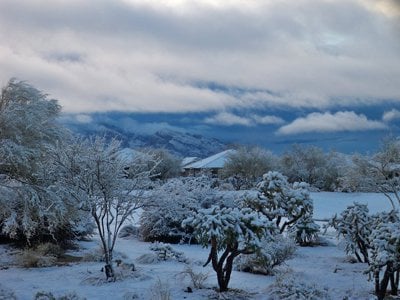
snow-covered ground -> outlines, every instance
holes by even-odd
[[[173,260],[162,261],[150,264],[140,264],[135,259],[144,254],[155,253],[149,249],[151,244],[142,242],[135,239],[118,239],[117,244],[117,252],[125,263],[134,263],[137,270],[134,272],[118,267],[116,273],[129,275],[125,279],[110,283],[103,282],[104,273],[99,272],[104,264],[100,262],[88,262],[72,263],[66,266],[26,269],[13,266],[14,250],[7,245],[0,245],[0,289],[13,290],[17,299],[32,299],[37,292],[42,291],[52,292],[56,296],[64,295],[70,292],[74,292],[81,297],[89,299],[157,299],[157,292],[164,289],[170,293],[170,299],[269,299],[269,286],[275,282],[277,276],[265,276],[233,271],[230,287],[235,290],[230,294],[220,298],[212,288],[216,287],[216,276],[209,265],[203,269],[202,265],[207,258],[208,250],[196,245],[171,245],[175,250],[183,252],[194,271],[209,274],[203,289],[193,289],[193,293],[184,292],[191,284],[188,277],[183,277],[182,272],[186,268],[186,263]],[[328,242],[326,246],[299,248],[293,258],[278,268],[277,274],[287,274],[281,276],[294,276],[300,285],[315,285],[321,289],[325,288],[332,299],[376,299],[373,295],[373,283],[364,272],[368,267],[364,264],[355,264],[349,263],[343,250],[336,246],[337,242],[331,231],[324,237]],[[384,196],[378,194],[312,193],[315,205],[315,217],[321,219],[330,218],[334,213],[339,213],[348,205],[355,201],[362,203],[368,203],[371,212],[386,210],[390,209],[390,204]],[[86,252],[90,252],[97,248],[97,240],[95,236],[92,241],[81,243],[81,250],[69,254],[82,256]]]

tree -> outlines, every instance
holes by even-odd
[[[392,138],[386,138],[383,142],[379,151],[370,157],[358,155],[353,157],[353,169],[349,170],[349,174],[345,177],[356,182],[355,186],[359,190],[371,191],[383,193],[390,202],[393,209],[396,209],[396,203],[400,206],[400,141]]]
[[[369,214],[368,205],[364,204],[355,203],[349,206],[341,213],[339,217],[336,215],[329,221],[328,226],[332,226],[337,231],[338,237],[343,236],[345,243],[345,250],[347,254],[351,254],[355,256],[358,262],[362,262],[369,263],[369,256],[370,242],[369,238],[372,231],[372,227],[373,217]]]
[[[234,178],[233,182],[236,189],[248,188],[253,186],[257,179],[261,178],[263,174],[276,168],[277,164],[277,158],[269,151],[267,151],[259,147],[242,146],[235,151],[230,153],[228,156],[223,169],[223,177],[232,177]]]
[[[211,208],[199,210],[194,216],[184,220],[183,225],[186,226],[190,225],[194,230],[197,241],[205,247],[210,247],[210,251],[208,259],[204,266],[206,266],[211,262],[213,268],[216,273],[220,292],[224,292],[228,290],[228,286],[231,276],[234,259],[241,254],[250,254],[254,253],[260,248],[262,239],[270,235],[276,227],[262,215],[249,208],[235,208],[212,206]],[[218,252],[223,252],[220,256]]]
[[[370,271],[374,274],[375,282],[375,293],[379,300],[383,300],[386,295],[387,288],[390,282],[391,288],[391,295],[395,296],[398,294],[398,290],[400,273],[400,222],[398,217],[393,218],[393,216],[388,220],[388,215],[384,215],[383,218],[379,218],[379,221],[375,223],[374,229],[371,234],[371,256]],[[384,272],[381,281],[380,277],[382,271]]]
[[[165,149],[149,149],[145,152],[151,155],[151,159],[148,161],[149,167],[153,172],[154,174],[151,178],[165,180],[171,178],[176,177],[180,174],[181,170],[181,161],[167,150]]]
[[[280,164],[282,173],[287,176],[290,182],[306,182],[314,187],[325,190],[334,190],[337,186],[339,182],[340,170],[341,163],[337,153],[333,152],[326,154],[320,148],[313,146],[309,146],[307,147],[296,144],[291,147],[291,148],[282,155]]]
[[[49,238],[60,241],[61,239],[70,238],[79,221],[75,203],[64,193],[59,192],[54,183],[54,178],[48,174],[49,160],[49,154],[52,148],[60,141],[67,138],[66,131],[56,122],[61,109],[56,100],[48,99],[46,95],[32,86],[24,82],[13,79],[2,89],[0,101],[0,173],[2,177],[0,181],[0,192],[2,196],[0,200],[0,226],[2,233],[9,237],[20,241],[24,240],[29,243],[34,240],[38,242]]]
[[[113,140],[107,143],[105,139],[97,137],[90,140],[77,139],[67,147],[65,145],[54,152],[54,161],[59,173],[59,184],[66,186],[70,193],[79,203],[81,209],[89,211],[97,227],[105,257],[105,272],[108,280],[114,280],[115,276],[113,268],[113,252],[119,231],[128,218],[132,217],[132,213],[145,205],[145,199],[142,192],[149,180],[149,171],[131,173],[143,168],[128,167],[130,174],[126,177],[127,162],[120,156],[120,142]],[[136,164],[132,160],[131,165]]]
[[[307,216],[312,216],[313,212],[313,202],[309,194],[308,186],[305,182],[299,183],[289,184],[286,177],[278,172],[269,172],[263,176],[263,181],[258,184],[258,193],[257,197],[247,199],[247,205],[250,207],[266,216],[270,221],[274,221],[280,232],[283,233],[288,226],[295,226],[298,221]]]

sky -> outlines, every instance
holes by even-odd
[[[3,87],[11,77],[25,80],[60,101],[64,113],[74,117],[78,123],[86,124],[110,113],[121,112],[140,128],[168,127],[193,130],[228,140],[279,146],[294,142],[319,144],[325,148],[335,146],[346,151],[362,151],[374,148],[383,135],[398,134],[400,122],[400,0],[112,0],[58,0],[0,0],[0,82]]]

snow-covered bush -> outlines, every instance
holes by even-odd
[[[151,299],[154,300],[170,300],[171,298],[171,289],[168,283],[169,282],[162,281],[159,277],[156,282],[151,288]]]
[[[357,259],[358,262],[369,262],[370,236],[372,229],[373,219],[366,204],[353,203],[355,204],[348,206],[339,216],[335,215],[329,222],[327,226],[331,226],[336,229],[338,237],[342,237],[344,240],[345,250],[348,255],[354,255]]]
[[[121,228],[121,229],[118,236],[120,238],[125,238],[138,237],[139,235],[139,228],[131,224],[129,224],[125,226]]]
[[[236,269],[240,271],[260,274],[269,275],[273,275],[273,269],[292,257],[296,250],[296,245],[292,239],[286,238],[281,235],[275,235],[272,239],[266,240],[262,240],[260,248],[256,253],[248,255],[241,255],[237,258],[236,263]]]
[[[42,291],[41,292],[37,292],[34,297],[34,300],[85,300],[86,298],[78,296],[76,292],[70,292],[64,295],[60,296],[57,297],[52,294],[54,293]]]
[[[384,299],[386,294],[387,288],[390,282],[391,288],[391,295],[397,295],[398,293],[400,266],[400,220],[398,219],[393,222],[374,222],[376,223],[370,237],[371,243],[370,271],[374,274],[375,282],[375,292],[379,299]]]
[[[289,226],[294,226],[300,219],[308,216],[312,216],[313,210],[313,202],[310,197],[308,184],[304,183],[305,182],[292,184],[288,183],[287,178],[278,172],[269,172],[263,176],[263,181],[258,184],[258,188],[259,192],[256,198],[250,198],[246,200],[248,206],[264,214],[270,221],[274,221],[281,233]]]
[[[207,279],[208,279],[209,275],[208,273],[197,272],[193,270],[192,266],[188,265],[187,264],[184,268],[184,270],[179,274],[183,277],[189,277],[191,281],[193,287],[197,289],[201,289],[204,288],[204,284]]]
[[[155,242],[149,247],[152,251],[156,252],[157,256],[160,261],[172,260],[176,260],[180,262],[187,262],[187,258],[185,256],[183,252],[180,252],[173,249],[171,245],[160,242]]]
[[[331,299],[328,293],[328,288],[321,288],[320,285],[315,284],[306,282],[297,276],[289,274],[284,274],[277,277],[276,282],[269,287],[269,299],[274,300],[317,300],[324,299],[326,300]]]
[[[289,228],[289,235],[301,246],[309,246],[317,244],[319,238],[318,234],[320,230],[320,226],[313,221],[312,215],[308,215],[301,218],[291,226]]]
[[[175,178],[168,181],[158,189],[153,190],[152,195],[152,206],[145,207],[140,219],[140,234],[144,241],[158,241],[176,243],[185,240],[191,240],[192,234],[190,228],[183,228],[181,224],[183,220],[189,216],[191,212],[215,203],[215,197],[216,191],[210,187],[211,183],[208,177],[195,177]]]
[[[249,208],[237,207],[233,208],[213,206],[211,208],[205,209],[201,209],[192,216],[183,221],[184,226],[191,226],[194,230],[197,241],[205,247],[210,247],[210,254],[205,266],[211,262],[214,270],[217,274],[219,289],[222,292],[227,291],[234,260],[239,254],[250,254],[254,253],[260,248],[262,239],[271,236],[276,227],[261,214]]]

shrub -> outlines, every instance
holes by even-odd
[[[46,244],[41,244],[32,249],[27,249],[23,250],[21,254],[17,258],[17,264],[21,266],[26,268],[47,267],[55,265],[57,262],[57,258],[61,256],[65,252],[57,245],[49,243],[44,243]]]
[[[316,300],[323,299],[327,300],[331,298],[330,297],[326,288],[320,288],[315,284],[305,282],[299,278],[292,275],[288,275],[287,273],[277,277],[276,282],[269,287],[270,295],[268,299],[275,300]]]
[[[125,238],[138,237],[139,235],[139,228],[131,224],[130,224],[121,228],[121,229],[118,236],[120,238]]]
[[[296,250],[296,246],[292,239],[286,238],[278,234],[274,239],[267,240],[263,240],[261,245],[261,249],[256,253],[249,255],[242,255],[238,257],[236,265],[236,269],[240,271],[268,275],[273,275],[273,269],[292,257]]]
[[[159,279],[158,279],[151,289],[151,300],[169,300],[171,299],[170,290],[168,283],[163,282]]]
[[[209,205],[215,203],[215,191],[211,187],[210,179],[204,176],[202,177],[193,177],[172,179],[153,192],[153,203],[150,207],[145,207],[140,219],[140,235],[144,241],[152,242],[156,241],[170,243],[177,243],[183,241],[190,241],[193,236],[191,228],[184,229],[181,225],[183,220],[189,216],[191,212],[201,208],[202,205]]]
[[[319,239],[318,234],[321,227],[313,221],[312,217],[308,215],[299,219],[293,226],[292,225],[289,229],[290,236],[293,237],[296,243],[301,246],[309,246],[317,244]]]
[[[187,258],[185,257],[183,252],[179,252],[173,249],[170,244],[165,244],[161,242],[155,242],[157,243],[153,243],[150,247],[150,250],[155,251],[159,260],[164,261],[172,259],[181,262],[186,262]]]
[[[42,292],[37,292],[34,297],[34,300],[84,300],[87,298],[83,298],[79,296],[74,292],[71,292],[66,294],[59,297],[55,297],[51,292],[40,291]]]
[[[207,273],[197,272],[196,273],[190,265],[186,265],[184,269],[180,274],[184,277],[189,277],[194,288],[199,289],[205,288],[204,287],[204,283],[207,279],[209,276],[209,274]]]

